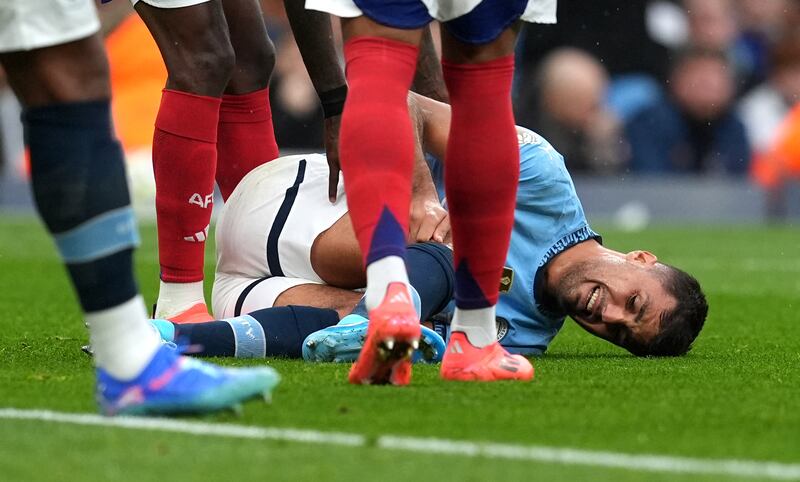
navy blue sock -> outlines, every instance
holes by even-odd
[[[425,242],[427,243],[418,243],[408,246],[406,257],[406,262],[410,284],[419,292],[422,303],[422,314],[421,319],[426,320],[435,315],[445,308],[453,297],[454,293],[455,275],[453,265],[453,251],[441,243]]]
[[[138,234],[130,205],[122,151],[113,133],[109,100],[61,104],[28,109],[23,113],[26,141],[30,150],[33,193],[39,213],[53,236],[62,258],[66,265],[84,311],[91,312],[114,307],[134,297],[138,292],[132,269],[132,250],[138,243]]]
[[[441,311],[448,305],[453,296],[454,282],[453,253],[449,248],[442,244],[430,242],[418,243],[408,246],[405,259],[410,283],[419,293],[421,300],[421,320],[427,320]],[[368,315],[364,298],[362,298],[352,313],[367,317]]]
[[[302,343],[309,334],[337,323],[340,318],[335,310],[298,306],[265,308],[237,317],[213,322],[175,325],[175,339],[178,343],[196,346],[199,351],[192,353],[201,356],[234,356],[240,358],[262,358],[268,356],[283,356],[293,358],[300,358]]]

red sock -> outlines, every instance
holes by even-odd
[[[414,138],[407,105],[407,95],[415,70],[418,49],[410,44],[373,37],[363,37],[349,40],[344,47],[348,85],[348,93],[342,117],[340,133],[340,158],[352,221],[366,264],[390,255],[404,256],[408,223],[414,148]]]
[[[219,116],[217,149],[218,157],[216,179],[224,201],[226,200],[244,176],[256,167],[278,157],[278,148],[275,138],[269,101],[269,88],[242,95],[223,95]]]
[[[443,61],[443,71],[452,104],[452,118],[445,163],[446,190],[454,242],[454,261],[456,269],[456,305],[465,309],[483,308],[496,304],[499,294],[499,283],[507,253],[513,224],[516,193],[519,176],[519,153],[510,94],[514,65],[513,55],[480,64],[457,64]]]
[[[195,282],[203,279],[205,241],[212,210],[214,178],[217,158],[216,144],[220,99],[164,89],[155,126],[155,133],[153,143],[153,160],[156,184],[156,205],[158,232],[159,258],[161,269],[161,279],[166,282]]]

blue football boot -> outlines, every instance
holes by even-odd
[[[130,381],[117,380],[102,369],[97,368],[97,399],[101,412],[107,415],[155,415],[200,414],[226,410],[237,410],[242,402],[257,397],[270,398],[272,391],[281,379],[276,371],[268,367],[226,368],[181,355],[174,347],[166,344],[160,347],[149,364],[138,377]]]
[[[363,316],[356,314],[350,314],[341,319],[338,324],[318,331],[311,334],[304,340],[302,348],[302,356],[306,361],[321,362],[353,362],[357,359],[365,341],[369,320]],[[438,333],[422,325],[419,345],[412,357],[412,362],[437,363],[441,361],[445,348],[445,341]],[[412,286],[410,290],[418,316],[421,310],[421,303],[419,295]]]

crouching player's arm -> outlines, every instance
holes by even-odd
[[[412,184],[412,197],[410,210],[408,242],[415,242],[433,241],[443,243],[448,241],[450,233],[450,223],[448,213],[441,204],[435,185],[425,158],[423,147],[424,125],[424,114],[417,103],[424,97],[411,93],[408,97],[408,106],[415,133],[414,170]]]

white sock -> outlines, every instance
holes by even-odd
[[[380,304],[384,297],[389,284],[395,282],[401,282],[408,286],[409,282],[404,259],[398,256],[387,256],[369,264],[366,269],[367,281],[366,298],[365,302],[367,310],[372,310]]]
[[[472,345],[479,348],[487,346],[497,340],[497,333],[495,315],[496,309],[495,305],[487,308],[466,310],[456,307],[450,327],[451,332],[456,331],[464,332]]]
[[[203,287],[203,281],[187,283],[168,283],[161,280],[156,307],[155,318],[167,319],[182,313],[196,304],[205,302]]]
[[[150,361],[161,343],[159,337],[148,321],[145,305],[141,295],[135,297],[115,307],[96,312],[86,313],[85,318],[89,330],[95,365],[103,369],[116,379],[130,380],[138,376]]]

